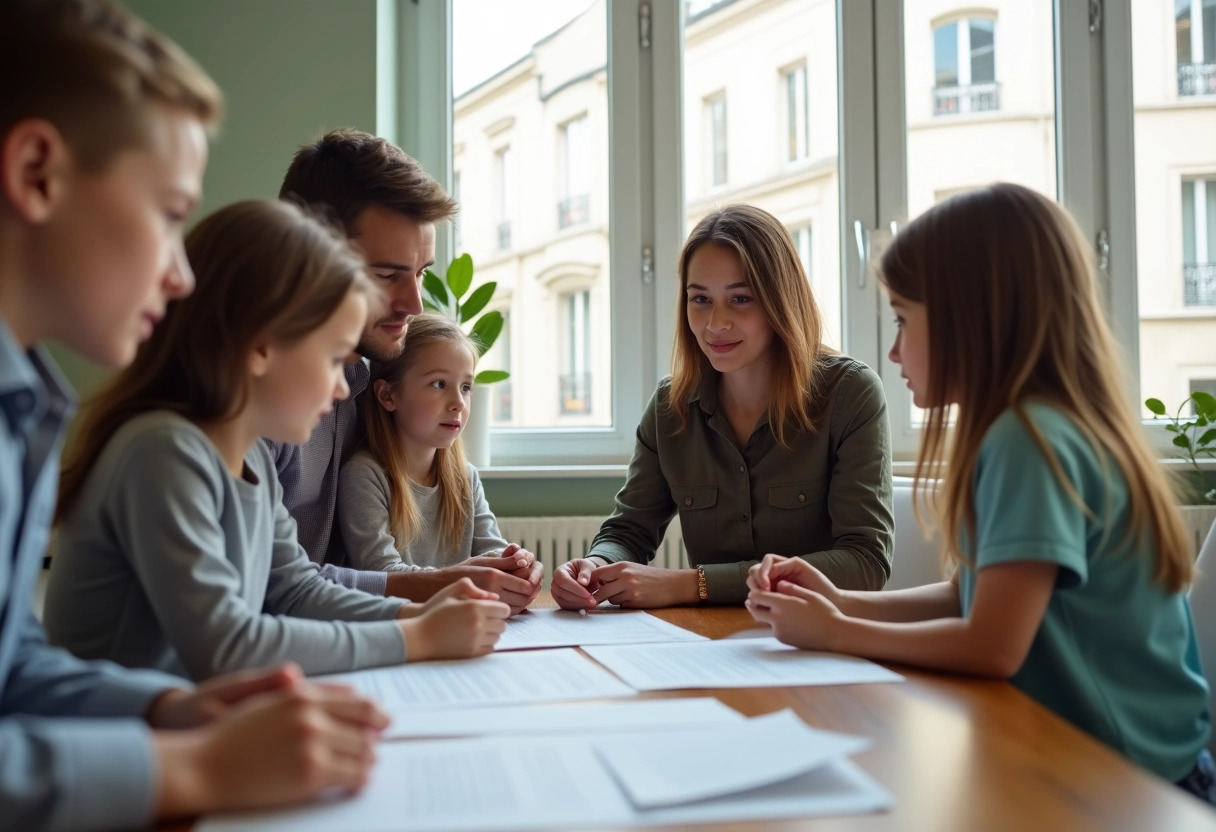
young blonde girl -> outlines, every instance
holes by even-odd
[[[880,263],[900,331],[889,357],[900,365],[916,404],[928,410],[917,473],[917,497],[923,500],[932,480],[942,478],[933,496],[952,578],[942,583],[893,593],[844,592],[807,564],[771,557],[751,570],[749,610],[789,644],[1010,680],[1029,695],[1146,768],[1210,800],[1210,759],[1200,757],[1211,730],[1206,696],[1185,589],[1193,574],[1191,555],[1166,475],[1155,459],[1123,389],[1117,348],[1103,316],[1088,244],[1069,215],[1048,199],[1019,185],[999,184],[947,200],[902,230]]]
[[[470,568],[501,571],[501,596],[517,613],[535,598],[544,570],[531,553],[502,539],[497,522],[486,501],[476,468],[466,462],[459,435],[467,421],[478,349],[469,336],[448,318],[426,313],[411,320],[400,358],[371,364],[370,392],[376,401],[364,407],[368,446],[354,455],[342,469],[339,487],[338,523],[347,555],[357,568],[416,572],[418,579],[438,588],[458,580]]]
[[[293,659],[308,673],[325,673],[430,658],[480,655],[492,648],[509,610],[469,584],[455,587],[425,606],[381,598],[325,581],[300,548],[269,453],[258,437],[302,443],[330,406],[348,392],[341,370],[365,322],[370,283],[361,260],[339,234],[286,202],[249,201],[228,206],[202,221],[186,239],[186,252],[198,278],[195,294],[170,306],[163,322],[132,363],[85,411],[77,442],[65,459],[58,515],[60,526],[46,601],[46,625],[52,640],[83,657],[111,659],[128,666],[152,667],[201,680],[222,672]]]

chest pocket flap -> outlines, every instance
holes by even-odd
[[[701,486],[687,487],[671,486],[672,497],[677,507],[681,511],[698,510],[713,507],[717,501],[718,486]]]
[[[795,509],[804,507],[823,500],[827,491],[827,483],[820,481],[806,481],[799,483],[785,484],[772,486],[769,490],[769,504],[774,507],[785,509]]]

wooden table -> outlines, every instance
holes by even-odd
[[[773,822],[680,827],[717,832],[732,830],[897,830],[901,832],[1103,831],[1172,832],[1216,829],[1216,812],[1176,787],[1149,774],[1023,695],[1008,683],[949,676],[892,665],[908,681],[896,684],[714,690],[707,692],[750,717],[791,707],[812,726],[870,737],[874,746],[853,759],[894,796],[894,807],[888,813]],[[697,607],[652,611],[664,620],[716,639],[757,626],[743,608]],[[688,692],[640,693],[649,698],[677,697]],[[554,607],[546,591],[535,607]],[[589,829],[594,825],[594,810],[588,813]],[[187,824],[163,827],[186,831]]]

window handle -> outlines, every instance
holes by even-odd
[[[867,285],[867,274],[870,256],[870,246],[869,231],[861,220],[854,220],[854,232],[857,251],[859,271],[858,282],[858,289],[865,289]]]

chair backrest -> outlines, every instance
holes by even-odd
[[[1216,698],[1213,694],[1216,682],[1216,526],[1208,533],[1200,550],[1197,562],[1198,574],[1188,593],[1188,598],[1194,621],[1203,669],[1209,683],[1209,713],[1216,715]],[[1216,754],[1216,733],[1209,741],[1209,748]]]
[[[904,589],[939,582],[943,579],[940,563],[940,551],[939,538],[936,532],[927,541],[915,515],[912,498],[912,478],[896,477],[893,481],[893,508],[895,527],[891,577],[884,588],[888,590]]]

